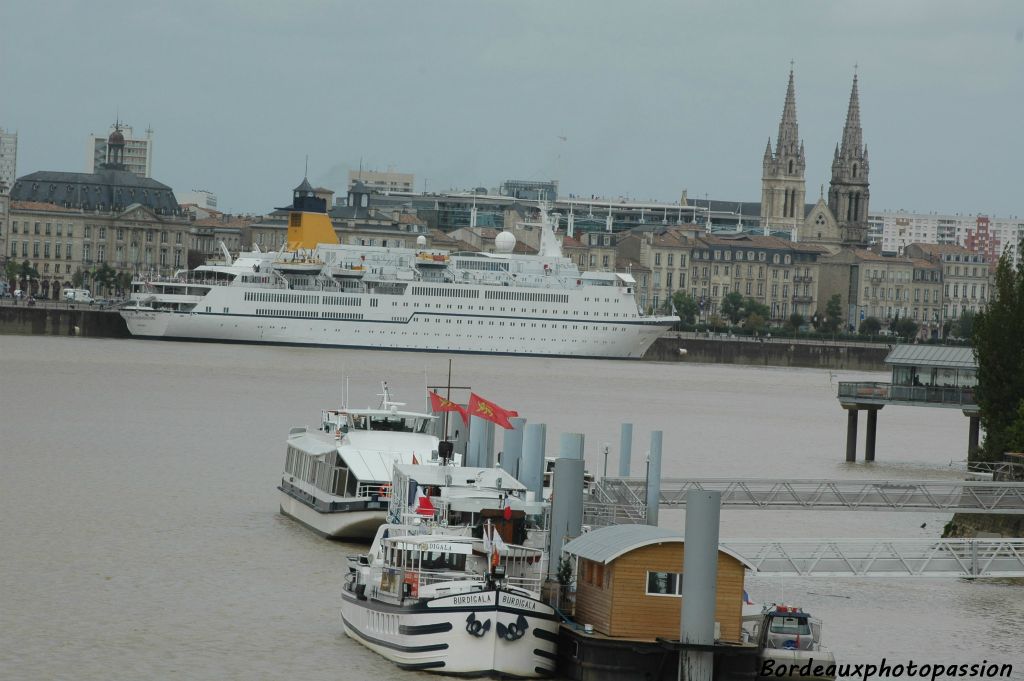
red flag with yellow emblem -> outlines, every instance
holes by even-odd
[[[512,429],[513,427],[509,420],[509,418],[518,416],[518,412],[504,409],[494,403],[482,398],[472,392],[467,409],[469,416],[476,416],[482,419],[490,421],[506,429]]]
[[[468,424],[468,417],[465,408],[441,396],[437,393],[433,391],[427,391],[431,402],[431,407],[434,412],[442,412],[451,411],[458,412],[461,416],[464,423]]]

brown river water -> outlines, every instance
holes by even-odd
[[[317,423],[321,409],[339,404],[344,376],[348,376],[352,406],[375,405],[381,380],[388,380],[395,398],[420,408],[425,385],[445,382],[449,357],[432,354],[0,335],[0,680],[257,679],[347,680],[432,678],[425,673],[401,671],[342,634],[338,605],[345,555],[361,547],[326,541],[280,515],[276,497],[288,428]],[[620,423],[634,423],[633,472],[640,476],[651,430],[664,430],[663,476],[827,478],[957,478],[949,463],[965,458],[968,420],[955,410],[886,407],[879,415],[877,463],[845,463],[845,414],[836,401],[836,381],[884,375],[738,366],[455,355],[453,381],[548,427],[548,455],[555,453],[561,432],[584,432],[589,470],[601,472],[603,443],[611,443],[610,471],[616,472]],[[994,662],[1015,664],[1014,678],[1024,679],[1024,586],[945,579],[747,577],[747,589],[754,600],[795,602],[824,620],[824,638],[840,661]],[[721,534],[725,538],[938,537],[949,515],[940,513],[724,511]],[[683,512],[662,510],[661,525],[683,529]]]

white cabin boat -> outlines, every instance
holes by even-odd
[[[293,428],[288,437],[285,467],[279,488],[281,512],[329,538],[371,539],[386,518],[391,494],[391,482],[394,464],[439,464],[439,441],[432,431],[436,416],[425,413],[400,410],[401,403],[391,402],[385,383],[381,406],[376,409],[343,409],[323,411],[319,429]]]

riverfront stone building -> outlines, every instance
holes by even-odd
[[[93,173],[40,171],[18,178],[10,192],[10,225],[4,247],[4,255],[19,262],[28,261],[39,273],[39,279],[25,283],[34,295],[56,298],[62,288],[71,287],[74,273],[80,269],[85,276],[84,284],[90,287],[90,273],[104,264],[120,271],[135,273],[171,274],[174,269],[186,266],[192,225],[183,215],[170,186],[127,172],[124,165],[124,137],[116,128],[107,139],[107,157],[101,168]]]

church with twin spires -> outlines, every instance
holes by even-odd
[[[796,109],[794,74],[791,67],[783,112],[773,151],[770,137],[763,156],[761,226],[768,230],[775,229],[795,233],[795,240],[819,243],[836,252],[840,247],[866,244],[868,228],[869,182],[868,152],[863,140],[860,118],[857,74],[853,79],[846,120],[841,139],[834,152],[831,177],[827,197],[822,186],[818,201],[810,209],[806,209],[805,152],[803,141],[799,137]]]

